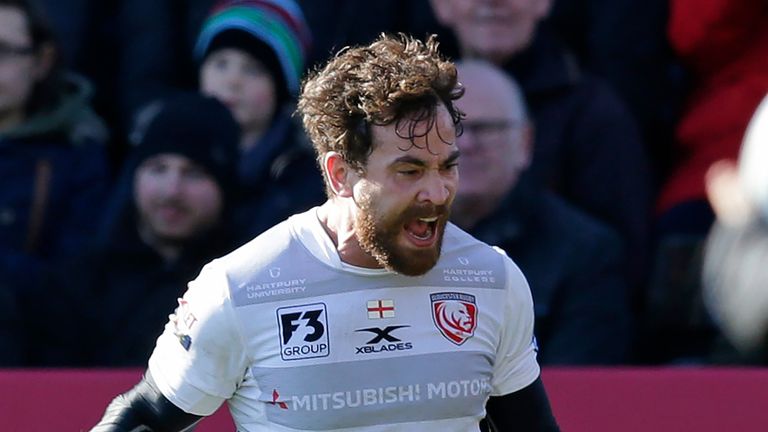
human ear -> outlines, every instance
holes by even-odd
[[[521,137],[522,155],[521,168],[526,169],[530,166],[533,152],[533,148],[534,134],[535,130],[533,125],[530,122],[526,121],[521,132]]]
[[[323,161],[323,169],[331,189],[338,197],[351,197],[353,193],[353,187],[358,177],[355,171],[344,159],[339,153],[331,151],[325,154]]]
[[[33,72],[35,79],[39,81],[45,78],[50,72],[53,67],[57,55],[55,47],[50,43],[44,43],[39,47],[35,53],[35,64]]]

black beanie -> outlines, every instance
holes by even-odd
[[[195,93],[185,93],[162,101],[155,115],[148,123],[143,133],[139,132],[138,143],[131,156],[132,165],[137,168],[144,160],[157,154],[172,153],[183,155],[202,167],[215,179],[225,196],[231,196],[237,187],[239,155],[240,128],[227,107],[214,98]]]

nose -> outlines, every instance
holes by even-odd
[[[431,170],[430,173],[424,177],[422,186],[418,194],[417,199],[420,202],[429,202],[435,205],[442,205],[447,203],[453,189],[450,180],[445,178],[439,173]]]
[[[221,79],[223,83],[229,90],[233,90],[237,91],[240,87],[242,82],[242,73],[236,68],[232,66],[227,66],[221,73]]]
[[[241,83],[240,75],[236,72],[231,72],[226,76],[225,80],[227,88],[233,91],[237,91],[240,89]]]
[[[179,172],[174,171],[170,171],[163,178],[161,190],[164,196],[168,197],[177,195],[181,192],[182,188],[182,177]]]

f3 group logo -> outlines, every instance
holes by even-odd
[[[280,331],[281,356],[282,360],[296,360],[329,356],[330,351],[328,333],[327,312],[325,304],[321,303],[277,308],[277,318]]]

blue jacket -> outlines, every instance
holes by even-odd
[[[255,146],[243,154],[240,167],[241,192],[242,198],[235,212],[237,223],[246,236],[245,241],[256,236],[295,213],[302,212],[325,201],[324,185],[314,151],[301,128],[292,121],[287,107],[283,112],[278,113],[270,129]]]
[[[38,275],[51,264],[80,250],[95,231],[95,221],[105,200],[110,178],[105,143],[107,136],[102,122],[93,114],[88,105],[90,90],[86,82],[71,75],[62,89],[58,105],[43,113],[31,116],[21,125],[0,133],[0,169],[3,179],[0,189],[0,279],[14,291],[23,292],[38,284]]]

